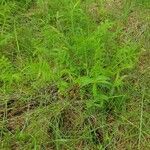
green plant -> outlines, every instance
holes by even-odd
[[[137,39],[140,35],[135,38],[134,34],[130,34],[130,26],[126,25],[130,18],[130,14],[138,9],[144,12],[148,1],[134,1],[126,0],[112,4],[112,2],[101,0],[97,1],[93,0],[84,1],[80,0],[57,0],[53,1],[47,0],[27,0],[19,1],[15,0],[11,1],[5,0],[0,1],[0,99],[0,149],[55,149],[59,150],[64,149],[120,149],[135,149],[147,146],[146,141],[148,133],[146,120],[148,116],[144,108],[147,103],[144,99],[142,93],[142,103],[137,101],[141,93],[140,86],[149,88],[147,84],[142,84],[148,82],[147,74],[143,77],[145,81],[141,81],[142,75],[138,78],[131,73],[137,66],[141,52],[141,48],[145,49]],[[140,118],[138,117],[139,109],[130,111],[131,108],[137,109],[140,103]],[[144,22],[144,16],[142,21],[132,17],[138,22]],[[142,72],[148,72],[142,65]],[[146,43],[146,36],[141,42]],[[144,90],[144,97],[146,97],[146,93]]]

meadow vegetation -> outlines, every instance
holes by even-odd
[[[5,150],[100,150],[146,150],[150,149],[150,132],[149,128],[150,124],[149,106],[150,90],[150,33],[150,0],[44,0],[1,0],[0,3],[0,149]]]

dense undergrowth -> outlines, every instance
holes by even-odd
[[[1,0],[0,5],[0,87],[0,141],[1,145],[0,149],[53,149],[62,150],[87,149],[91,150],[100,149],[149,149],[148,141],[149,137],[148,122],[149,72],[149,39],[149,14],[149,1],[143,0],[135,0],[131,1],[127,0],[114,2],[101,0],[71,0],[24,0],[20,1],[14,0]]]

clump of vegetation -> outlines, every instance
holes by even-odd
[[[92,0],[83,1],[81,0],[57,0],[53,1],[43,0],[30,0],[14,1],[1,0],[0,5],[0,71],[1,69],[0,78],[0,141],[1,145],[0,149],[54,149],[59,150],[90,149],[149,149],[148,140],[149,133],[148,126],[148,103],[149,79],[148,77],[149,63],[148,24],[149,19],[148,8],[149,1],[135,1],[126,0],[114,2],[101,0],[96,1]]]

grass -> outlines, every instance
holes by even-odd
[[[150,91],[149,74],[150,55],[149,50],[149,0],[125,0],[121,1],[101,0],[88,0],[84,1],[80,0],[57,0],[53,1],[43,0],[24,0],[20,1],[14,0],[11,1],[5,0],[0,1],[0,107],[0,149],[4,150],[19,149],[27,150],[32,149],[39,150],[43,149],[70,150],[94,150],[115,149],[119,150],[130,149],[148,150],[150,148],[149,141],[149,96]]]

